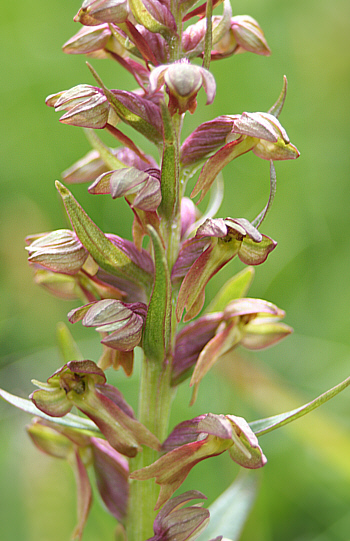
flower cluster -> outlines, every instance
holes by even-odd
[[[78,524],[73,537],[81,538],[91,501],[91,490],[86,468],[94,467],[98,489],[107,508],[121,524],[121,538],[135,541],[141,523],[150,541],[194,540],[209,523],[209,511],[196,505],[184,507],[191,500],[205,497],[194,490],[170,499],[196,464],[227,451],[234,462],[247,469],[261,468],[267,462],[256,436],[246,420],[235,415],[206,413],[184,421],[168,433],[168,415],[175,388],[190,376],[194,402],[201,380],[221,357],[239,346],[258,350],[272,345],[291,333],[291,328],[280,322],[285,312],[265,300],[245,296],[254,267],[264,263],[278,243],[258,230],[273,200],[275,188],[274,161],[298,158],[299,154],[278,119],[286,97],[286,79],[280,97],[268,112],[228,113],[198,125],[184,141],[180,134],[186,113],[196,112],[198,94],[203,87],[209,105],[215,100],[216,84],[209,63],[244,51],[266,56],[271,53],[263,32],[256,20],[246,15],[233,15],[229,0],[224,0],[222,16],[211,12],[220,2],[208,3],[195,8],[195,0],[173,2],[154,0],[85,0],[74,18],[83,27],[62,46],[65,53],[86,55],[93,59],[107,58],[131,73],[138,87],[133,91],[106,87],[93,66],[88,65],[95,84],[81,84],[48,96],[46,104],[62,114],[61,123],[83,127],[92,149],[62,174],[65,184],[89,183],[89,194],[124,198],[132,220],[131,241],[101,230],[62,183],[56,183],[72,228],[27,237],[27,250],[36,281],[54,294],[83,304],[70,310],[67,320],[94,328],[100,335],[102,353],[96,363],[77,354],[77,347],[65,348],[65,364],[43,383],[33,381],[39,388],[30,397],[42,419],[34,421],[27,430],[37,447],[52,456],[67,459],[73,466],[78,481]],[[215,203],[203,216],[198,206],[209,190],[215,193],[215,181],[227,163],[248,152],[271,162],[270,200],[258,218],[215,217],[219,205]],[[132,376],[135,347],[144,351],[138,420],[118,388],[107,383],[105,370],[122,367],[127,376]],[[236,257],[247,267],[232,279],[230,294],[223,293],[202,313],[208,281]],[[153,478],[160,487],[159,497],[153,488],[141,507],[136,491],[128,488]],[[145,154],[136,140],[123,132],[126,125],[155,145],[152,155]],[[90,430],[68,424],[73,406],[88,419]],[[115,143],[114,149],[106,145],[94,130],[106,131]],[[191,194],[187,193],[187,181],[200,171]],[[163,506],[157,516],[153,512]]]

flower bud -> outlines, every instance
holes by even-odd
[[[189,491],[173,498],[166,503],[155,519],[153,528],[155,536],[146,541],[177,541],[181,538],[181,541],[194,541],[208,525],[210,515],[208,510],[196,505],[183,508],[183,505],[194,499],[207,499],[204,495],[197,491]]]
[[[241,16],[236,16],[231,18],[230,28],[220,41],[216,42],[212,52],[212,59],[224,58],[233,54],[237,54],[246,51],[261,55],[269,56],[271,53],[262,30],[256,20],[249,16],[245,15]]]
[[[94,327],[99,332],[108,333],[108,336],[103,339],[102,343],[114,349],[121,351],[131,351],[140,343],[142,331],[147,312],[147,306],[142,303],[124,303],[118,300],[108,299],[104,299],[73,310],[68,314],[68,318],[71,323],[82,321],[82,324],[87,327]]]
[[[183,239],[189,231],[198,218],[200,214],[198,208],[189,197],[183,197],[181,200],[181,207],[180,211],[181,221],[181,239]]]
[[[55,108],[55,111],[68,111],[59,119],[63,123],[82,127],[100,129],[105,127],[108,121],[110,106],[102,90],[96,87],[88,85],[79,85],[68,90],[60,92],[49,96],[46,100],[47,105]]]
[[[122,46],[112,33],[109,25],[105,23],[93,27],[87,26],[82,27],[77,34],[76,34],[65,43],[62,48],[64,53],[69,54],[84,54],[100,58],[108,58],[108,52],[112,51],[122,57],[124,57],[127,53],[126,49]]]
[[[72,230],[58,230],[50,233],[43,234],[32,237],[27,237],[25,241],[29,244],[26,248],[29,253],[28,261],[32,264],[46,269],[50,271],[64,274],[73,275],[79,272],[84,264],[89,254]]]
[[[89,188],[89,193],[96,194],[103,194],[110,193],[113,199],[124,196],[131,207],[140,209],[146,211],[156,211],[161,201],[160,176],[159,170],[150,168],[145,171],[140,171],[134,167],[130,167],[108,172],[101,175],[95,181]]]
[[[74,19],[75,22],[79,22],[84,25],[89,26],[94,26],[103,23],[113,23],[117,24],[125,22],[129,16],[128,0],[85,0]]]
[[[209,71],[199,66],[190,64],[187,59],[172,64],[159,66],[152,71],[150,77],[150,85],[149,90],[152,94],[164,84],[166,84],[169,95],[169,108],[172,115],[178,111],[180,115],[188,110],[193,114],[197,105],[196,99],[199,89],[203,86],[207,95],[207,104],[211,104],[214,100],[216,89],[215,79]]]

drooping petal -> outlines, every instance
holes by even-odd
[[[129,490],[128,479],[128,473],[129,471],[128,462],[123,456],[110,446],[108,442],[99,438],[92,437],[91,440],[94,460],[93,465],[95,471],[97,486],[102,499],[110,513],[120,522],[125,518],[127,511]]]

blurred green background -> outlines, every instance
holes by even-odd
[[[197,114],[185,120],[186,135],[200,122],[220,115],[269,109],[281,90],[283,73],[289,78],[289,92],[280,120],[302,155],[296,162],[276,163],[278,189],[273,209],[261,230],[280,243],[264,265],[258,268],[250,295],[270,300],[287,311],[286,322],[296,329],[293,335],[279,345],[255,357],[242,350],[221,362],[214,374],[204,379],[195,408],[188,409],[190,394],[187,384],[178,392],[171,424],[207,411],[237,414],[252,420],[291,409],[311,399],[348,376],[350,364],[349,308],[350,304],[350,211],[349,153],[350,135],[350,5],[348,0],[297,0],[293,2],[240,0],[233,2],[234,14],[248,14],[259,20],[273,53],[268,59],[247,53],[211,65],[217,81],[217,96],[214,104],[206,108],[201,94]],[[72,18],[80,6],[79,0],[55,2],[20,0],[3,4],[0,35],[2,55],[1,109],[0,288],[1,307],[0,340],[0,386],[25,397],[32,391],[31,378],[45,380],[61,363],[55,348],[55,327],[76,304],[57,300],[35,286],[25,259],[24,236],[67,226],[66,220],[53,183],[65,169],[89,150],[82,130],[59,124],[57,115],[43,104],[46,95],[83,83],[94,84],[83,57],[65,56],[59,47],[78,30]],[[259,473],[260,493],[242,536],[243,541],[350,541],[350,423],[349,390],[307,418],[264,437],[260,442],[270,462]],[[69,538],[75,522],[75,488],[73,476],[67,464],[46,457],[33,448],[25,432],[28,416],[0,403],[0,520],[2,541],[63,541]],[[248,154],[225,169],[225,199],[219,216],[254,218],[268,198],[268,163]],[[72,189],[78,200],[103,230],[130,238],[131,214],[122,201],[88,196],[85,185]],[[203,491],[211,503],[236,475],[237,469],[226,454],[197,466],[186,480],[183,490],[196,489]],[[114,520],[105,514],[96,498],[83,540],[113,540]],[[109,87],[131,90],[135,87],[132,78],[107,61],[92,61]],[[99,351],[97,336],[78,325],[72,330],[87,358],[98,359]],[[129,381],[121,374],[110,373],[110,382],[115,382],[136,408],[137,376]],[[208,299],[226,279],[242,267],[234,261],[216,276],[207,292]]]

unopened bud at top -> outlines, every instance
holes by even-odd
[[[241,53],[245,51],[267,56],[271,54],[271,53],[263,32],[256,20],[249,16],[245,15],[232,17],[230,27],[222,39],[215,44],[212,54],[212,59],[224,58],[233,54]]]
[[[116,24],[125,22],[129,14],[128,4],[128,0],[85,0],[74,19],[75,22],[79,22],[86,26],[95,26],[104,23],[114,23]]]
[[[185,58],[185,60],[168,65],[159,66],[153,70],[150,76],[150,93],[154,92],[158,89],[165,83],[170,97],[169,104],[169,109],[172,115],[177,111],[181,114],[188,111],[193,114],[197,106],[196,97],[202,85],[207,95],[207,104],[211,104],[214,100],[216,89],[216,85],[214,77],[209,71],[196,65],[190,64]]]

